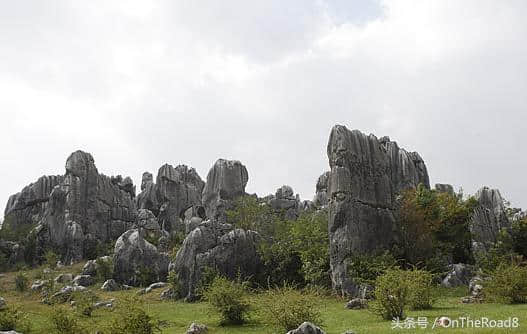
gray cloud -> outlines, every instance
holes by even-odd
[[[405,1],[308,1],[222,2],[210,1],[45,2],[31,1],[4,2],[0,6],[0,91],[0,135],[2,157],[0,202],[42,174],[61,174],[67,154],[79,148],[92,152],[102,173],[131,175],[137,183],[143,170],[155,172],[162,163],[185,163],[197,168],[203,179],[212,163],[219,157],[241,159],[248,167],[250,176],[248,191],[266,194],[287,182],[306,199],[312,197],[316,178],[327,168],[326,143],[331,127],[338,123],[395,139],[404,147],[419,151],[427,163],[433,182],[449,182],[472,194],[481,185],[497,186],[514,205],[526,207],[524,173],[527,163],[522,144],[526,141],[527,47],[525,43],[527,6],[521,1],[430,1],[417,3]]]

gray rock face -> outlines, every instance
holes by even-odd
[[[367,136],[357,130],[350,131],[346,127],[338,125],[331,130],[328,146],[328,156],[331,169],[328,178],[328,195],[330,246],[330,258],[333,288],[342,294],[354,296],[358,295],[358,286],[349,279],[347,273],[347,262],[353,254],[362,254],[389,248],[394,240],[394,214],[397,196],[401,191],[422,184],[429,188],[429,179],[426,167],[418,153],[405,151],[386,137],[379,139],[373,135]]]
[[[303,206],[298,195],[295,196],[293,189],[289,186],[285,185],[276,190],[275,196],[268,196],[268,204],[275,212],[282,213],[286,219],[292,220],[297,218],[303,209]]]
[[[159,210],[160,205],[157,200],[156,189],[152,174],[148,172],[144,172],[142,178],[141,188],[141,192],[137,195],[136,202],[138,209],[145,209],[150,211],[157,215]]]
[[[229,209],[232,205],[232,201],[239,197],[245,195],[245,188],[248,181],[248,173],[246,168],[241,162],[218,159],[207,175],[207,179],[202,196],[202,203],[205,208],[207,218],[214,219],[225,222],[225,210]]]
[[[20,193],[11,197],[6,210],[7,216],[13,224],[38,224],[34,231],[37,235],[39,250],[49,246],[63,250],[62,257],[65,262],[76,261],[80,260],[83,256],[85,240],[89,239],[103,242],[115,239],[127,229],[126,225],[135,221],[136,210],[133,198],[135,190],[130,178],[114,177],[109,177],[99,174],[91,154],[76,150],[66,161],[66,175],[60,176],[42,177],[35,183],[28,186]]]
[[[186,333],[187,334],[204,334],[208,332],[207,326],[202,324],[192,323]]]
[[[462,286],[468,286],[470,282],[474,275],[474,269],[472,266],[464,264],[453,264],[449,272],[443,280],[442,279],[441,285],[448,288]]]
[[[453,196],[455,195],[453,186],[449,184],[435,184],[435,190],[439,192],[446,193],[447,193]]]
[[[169,258],[167,254],[158,252],[157,248],[144,239],[143,232],[137,229],[131,229],[122,234],[118,239],[115,245],[113,261],[114,269],[114,277],[117,282],[135,286],[141,283],[139,275],[141,271],[148,270],[153,275],[156,280],[162,281],[166,280],[169,262]]]
[[[41,220],[44,213],[53,188],[62,182],[64,176],[42,176],[35,182],[23,188],[22,191],[16,194],[12,195],[9,199],[4,212],[5,217],[15,226],[23,224],[36,224]]]
[[[313,203],[316,207],[323,207],[327,206],[328,202],[328,188],[329,178],[330,172],[328,171],[323,174],[318,178],[316,186],[316,191]]]
[[[92,285],[95,283],[95,279],[92,276],[88,275],[77,275],[73,280],[73,284],[76,286],[82,286],[87,287]]]
[[[175,262],[170,266],[178,275],[181,286],[181,296],[189,300],[195,300],[195,290],[201,278],[204,268],[209,267],[230,278],[234,278],[239,273],[244,276],[256,275],[261,269],[261,262],[257,253],[257,244],[260,236],[254,231],[246,231],[242,229],[234,229],[231,225],[208,220],[204,222],[188,234],[176,256]]]
[[[474,211],[470,224],[470,231],[472,235],[473,243],[472,241],[473,251],[475,253],[488,251],[491,246],[496,242],[501,229],[509,229],[511,225],[506,213],[503,199],[498,189],[491,189],[487,187],[483,187],[476,193],[475,198],[479,204]]]
[[[297,329],[287,332],[287,334],[325,334],[325,332],[321,329],[315,325],[309,322],[303,322]]]

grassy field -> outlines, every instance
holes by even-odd
[[[321,327],[329,334],[340,334],[348,330],[352,330],[357,334],[408,333],[527,333],[527,305],[474,304],[466,305],[460,303],[460,297],[465,294],[465,289],[441,290],[441,296],[432,310],[413,312],[408,312],[408,316],[414,318],[427,317],[428,323],[427,329],[392,329],[392,322],[384,321],[367,310],[348,310],[344,307],[345,300],[333,297],[320,297],[320,307],[324,322]],[[184,333],[192,321],[206,324],[209,328],[209,333],[217,334],[226,333],[260,333],[264,334],[281,333],[262,323],[256,313],[252,315],[249,323],[242,326],[221,327],[217,316],[211,312],[205,303],[198,303],[168,302],[159,300],[159,294],[162,290],[154,290],[150,295],[136,296],[137,289],[128,291],[110,292],[99,291],[100,283],[91,288],[102,299],[116,298],[118,304],[123,298],[132,297],[136,300],[142,302],[146,311],[158,319],[163,321],[162,333]],[[0,279],[0,288],[1,296],[5,298],[9,306],[16,306],[25,312],[31,320],[34,333],[50,333],[50,324],[49,317],[55,307],[62,307],[72,312],[72,308],[68,305],[51,306],[40,303],[41,299],[40,294],[31,292],[17,293],[14,288],[14,281],[15,273],[8,273]],[[443,316],[447,316],[453,319],[467,316],[473,319],[484,317],[496,320],[519,317],[520,327],[515,329],[466,329],[436,328],[432,330],[431,326],[435,319]],[[102,329],[116,317],[116,313],[109,309],[100,309],[95,311],[91,317],[79,317],[80,322],[92,332]],[[79,273],[82,265],[75,265],[52,273],[53,278],[61,272]],[[40,270],[32,270],[26,272],[31,282]],[[258,296],[252,296],[254,305],[259,305]]]

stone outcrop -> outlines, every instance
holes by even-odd
[[[169,261],[169,257],[167,254],[158,252],[157,248],[144,239],[144,230],[138,229],[131,229],[122,234],[118,239],[115,244],[113,260],[114,271],[114,278],[118,283],[136,286],[141,284],[141,275],[148,272],[152,279],[158,281],[165,281],[167,276]]]
[[[439,192],[446,193],[450,194],[452,196],[456,195],[455,194],[453,186],[449,184],[435,184],[435,190]]]
[[[204,269],[208,267],[229,278],[235,278],[238,273],[245,277],[257,275],[261,269],[261,263],[257,253],[257,244],[260,236],[254,231],[246,231],[242,229],[235,229],[229,224],[209,220],[204,222],[188,234],[176,256],[175,262],[170,265],[170,269],[177,273],[181,287],[180,295],[190,301],[195,299],[195,290],[200,280]]]
[[[387,137],[379,139],[373,135],[368,136],[357,130],[350,131],[346,127],[338,125],[331,130],[327,151],[331,170],[328,176],[328,194],[330,246],[330,260],[333,286],[340,294],[356,296],[358,292],[358,286],[348,278],[347,265],[353,254],[370,254],[375,251],[390,248],[394,240],[394,214],[397,196],[404,190],[422,184],[429,189],[429,177],[423,160],[418,153],[405,151]]]
[[[443,279],[441,283],[442,286],[449,288],[461,286],[468,286],[470,281],[474,276],[475,271],[473,267],[469,265],[465,264],[454,264],[450,266],[450,270],[447,274]]]
[[[316,186],[316,191],[315,196],[313,200],[313,204],[317,207],[323,207],[327,206],[328,202],[328,185],[330,172],[328,171],[323,174],[318,178]]]
[[[31,225],[36,224],[42,219],[53,188],[63,181],[63,176],[58,175],[56,176],[42,176],[35,182],[23,188],[21,192],[10,196],[4,212],[4,215],[11,225],[16,226],[24,224]]]
[[[287,332],[287,334],[325,334],[325,332],[320,328],[313,324],[309,322],[303,322],[297,329]]]
[[[151,211],[157,218],[162,229],[168,232],[175,231],[181,232],[185,230],[183,219],[185,211],[189,208],[195,206],[200,206],[202,193],[205,184],[197,173],[194,168],[190,168],[185,165],[179,165],[175,167],[167,164],[160,167],[155,184],[153,181],[153,177],[151,173],[145,172],[142,179],[141,192],[137,197],[136,203],[139,209],[145,209]]]
[[[99,242],[114,240],[125,231],[136,219],[136,209],[133,197],[134,189],[129,178],[124,180],[120,177],[109,177],[99,173],[95,165],[93,157],[88,153],[77,151],[70,155],[66,163],[66,173],[61,182],[52,189],[43,217],[35,230],[37,234],[40,245],[47,245],[62,250],[62,257],[68,260],[77,261],[83,258],[86,240],[95,240]]]
[[[207,175],[207,179],[202,196],[202,202],[208,218],[225,222],[225,211],[231,208],[235,199],[245,195],[245,188],[248,181],[248,173],[246,168],[241,162],[222,159],[218,159]]]
[[[300,201],[299,195],[295,195],[293,190],[290,186],[284,185],[276,190],[275,195],[270,195],[267,199],[269,206],[277,213],[283,214],[284,218],[291,220],[297,218],[303,209],[303,202]]]
[[[478,205],[475,209],[469,226],[472,237],[472,244],[473,252],[486,252],[497,240],[499,234],[502,229],[509,229],[511,225],[506,213],[504,202],[499,190],[482,187],[475,195]]]

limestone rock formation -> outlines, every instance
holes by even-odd
[[[511,225],[506,213],[504,201],[498,189],[491,189],[487,187],[483,187],[476,193],[475,198],[479,204],[474,211],[470,224],[470,231],[472,235],[473,243],[472,241],[473,252],[483,252],[488,251],[491,246],[497,241],[497,238],[501,229],[509,229]]]
[[[325,332],[321,329],[315,325],[309,322],[303,322],[297,329],[287,332],[287,334],[325,334]]]
[[[66,163],[66,173],[59,184],[55,186],[51,192],[46,209],[35,231],[41,245],[48,245],[54,248],[63,250],[63,259],[77,261],[83,258],[85,248],[84,242],[90,239],[102,242],[114,240],[125,231],[135,221],[137,212],[133,198],[133,186],[128,178],[124,180],[120,177],[112,178],[99,173],[95,165],[92,155],[81,151],[76,151],[70,155]]]
[[[316,191],[313,203],[316,207],[325,207],[328,203],[328,184],[330,172],[328,171],[323,174],[318,178],[316,186]]]
[[[195,299],[195,290],[201,278],[204,268],[209,267],[230,278],[234,278],[239,273],[243,276],[255,276],[261,269],[261,263],[257,253],[257,244],[260,236],[254,231],[246,231],[242,229],[235,229],[229,224],[209,220],[202,223],[187,236],[177,254],[175,261],[169,268],[177,273],[181,286],[181,296],[191,301]]]
[[[303,204],[300,200],[298,195],[295,196],[293,189],[289,186],[285,185],[276,190],[274,197],[273,195],[269,196],[267,200],[269,205],[275,212],[284,214],[284,218],[291,220],[298,218],[298,216],[303,209]]]
[[[141,192],[137,195],[136,202],[138,209],[145,209],[150,211],[157,215],[159,212],[159,206],[157,199],[155,184],[153,180],[153,175],[148,172],[144,172],[142,177],[141,188]]]
[[[214,166],[210,169],[202,196],[202,203],[205,208],[207,217],[211,219],[215,219],[225,222],[225,211],[232,207],[233,201],[237,198],[245,195],[245,188],[248,181],[248,173],[246,168],[241,162],[222,159],[220,159],[215,162]]]
[[[144,239],[144,231],[140,229],[131,229],[122,234],[118,239],[115,245],[113,261],[114,271],[114,278],[118,283],[136,286],[141,283],[141,273],[149,272],[154,280],[158,281],[162,281],[166,280],[169,263],[169,257],[167,254],[158,252],[157,248]]]
[[[35,182],[23,188],[21,192],[10,196],[4,212],[7,221],[13,226],[25,224],[29,225],[36,224],[41,220],[48,203],[52,189],[63,181],[63,176],[57,176],[42,176]]]
[[[170,232],[174,229],[180,231],[184,231],[183,219],[185,211],[190,207],[197,205],[201,205],[201,195],[205,184],[195,170],[184,165],[180,165],[175,168],[165,163],[159,170],[156,181],[156,193],[160,205],[158,218],[161,225],[165,230]]]
[[[401,191],[422,184],[429,188],[429,177],[423,160],[418,153],[405,151],[387,137],[379,139],[373,135],[368,136],[357,130],[350,131],[346,127],[338,125],[331,130],[327,152],[331,169],[328,178],[330,258],[333,288],[344,295],[357,296],[359,286],[349,279],[347,271],[347,264],[354,254],[367,254],[390,247],[394,240],[394,213],[397,197]]]
[[[435,184],[435,190],[439,192],[446,193],[447,193],[453,196],[455,195],[454,189],[452,185],[448,184]]]

